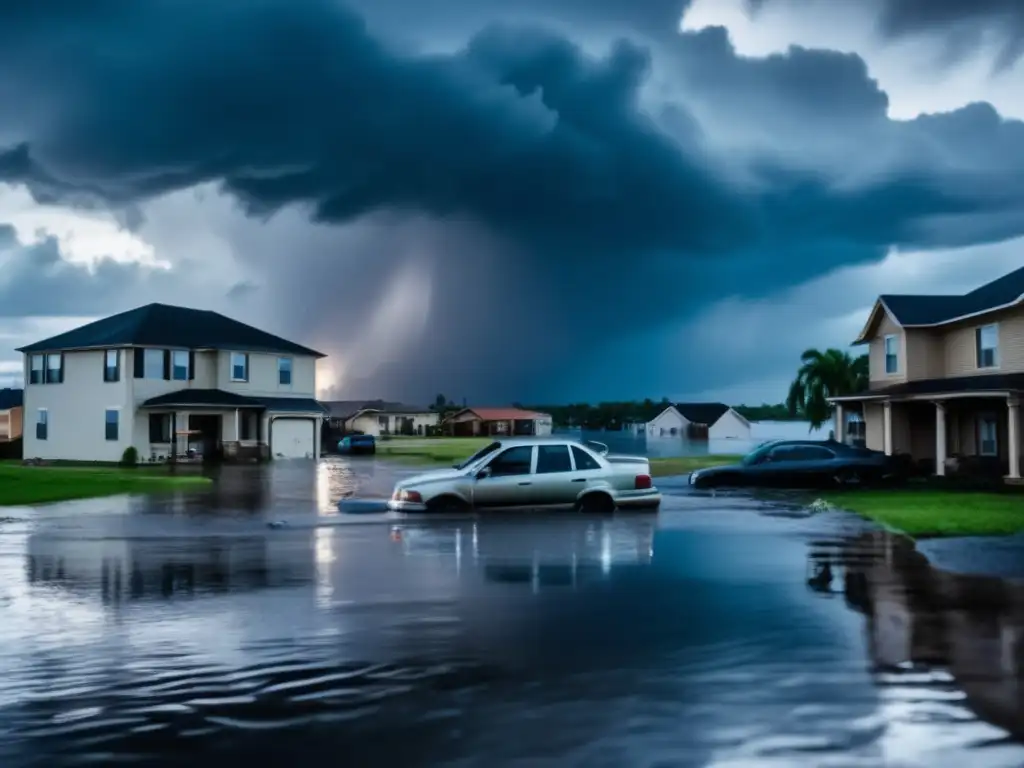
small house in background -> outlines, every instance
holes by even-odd
[[[24,393],[22,389],[5,388],[0,390],[0,442],[8,442],[22,438],[23,422],[23,397]]]
[[[354,432],[377,436],[394,435],[424,436],[437,427],[439,422],[439,414],[427,407],[380,400],[362,401],[335,401],[323,403],[329,409],[328,430],[340,436]]]
[[[511,437],[518,436],[541,436],[550,435],[552,431],[552,415],[514,408],[465,408],[453,414],[444,422],[443,430],[447,435],[468,437],[477,436]]]
[[[653,437],[676,436],[697,440],[715,440],[728,439],[751,440],[751,426],[749,421],[731,407],[722,403],[672,403],[646,425],[647,435]]]

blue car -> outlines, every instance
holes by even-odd
[[[339,453],[349,455],[368,454],[375,454],[376,446],[374,435],[356,434],[354,435],[347,435],[340,440],[337,447]]]

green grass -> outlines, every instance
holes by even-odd
[[[831,504],[917,538],[938,536],[1007,535],[1024,531],[1024,496],[1010,493],[997,493],[919,490],[878,491],[876,490],[838,492],[827,494],[821,497]]]
[[[390,457],[402,462],[442,466],[450,466],[466,458],[493,441],[491,438],[405,438],[377,441],[377,455]],[[654,458],[650,460],[652,475],[657,476],[666,476],[686,474],[700,468],[737,462],[740,457],[731,455],[717,455],[674,458]]]
[[[28,505],[130,493],[150,493],[204,488],[211,482],[209,478],[194,474],[170,475],[166,468],[150,467],[127,469],[112,466],[92,465],[70,466],[25,466],[15,462],[0,463],[0,506]]]

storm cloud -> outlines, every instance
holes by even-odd
[[[424,399],[439,390],[495,401],[587,396],[586,391],[627,396],[674,362],[646,356],[610,382],[577,382],[578,372],[612,342],[692,317],[721,297],[761,297],[842,266],[877,261],[894,245],[923,248],[992,242],[1024,234],[1024,124],[1004,120],[985,103],[905,122],[888,118],[888,99],[856,55],[796,48],[764,60],[738,57],[722,28],[677,34],[682,2],[602,3],[522,3],[513,14],[479,4],[464,38],[432,51],[426,31],[413,38],[394,1],[346,8],[334,0],[260,0],[238,3],[102,0],[90,4],[5,4],[0,10],[0,103],[25,106],[0,112],[0,181],[25,185],[42,201],[130,210],[184,189],[212,184],[266,228],[248,236],[230,215],[223,225],[252,273],[232,295],[252,320],[267,315],[343,360],[365,395]],[[465,5],[452,0],[431,5],[423,29],[437,32]],[[687,371],[694,388],[713,384],[713,373]],[[580,42],[565,37],[568,22],[579,22]]]

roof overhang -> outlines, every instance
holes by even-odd
[[[1019,392],[1015,390],[987,390],[973,391],[966,390],[962,391],[955,391],[913,394],[900,394],[888,395],[884,394],[872,395],[868,394],[828,398],[827,402],[835,404],[867,402],[940,401],[954,399],[974,399],[983,398],[1004,399],[1017,396]]]
[[[899,321],[880,296],[874,304],[867,320],[861,331],[853,343],[853,345],[861,345],[870,342],[873,337],[872,331],[883,313],[896,325],[902,327]]]

